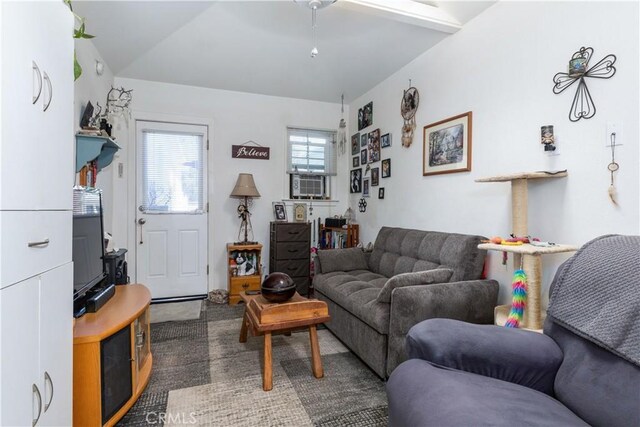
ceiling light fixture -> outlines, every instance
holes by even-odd
[[[317,29],[316,13],[318,9],[322,9],[329,6],[338,0],[294,0],[295,3],[306,6],[312,10],[312,25],[313,43],[313,47],[311,51],[311,58],[315,58],[318,54],[317,44],[316,27]]]

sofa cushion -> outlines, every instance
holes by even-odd
[[[584,426],[588,425],[558,401],[541,392],[508,382],[475,374],[440,367],[418,359],[412,359],[403,363],[394,370],[389,379],[386,386],[389,403],[389,425],[406,426],[513,426]]]
[[[454,272],[451,269],[445,268],[431,270],[405,273],[396,275],[387,280],[387,281],[377,296],[377,301],[383,303],[390,303],[392,292],[395,288],[407,286],[423,285],[427,284],[448,282]]]
[[[363,251],[359,248],[348,248],[344,249],[320,250],[317,254],[320,264],[321,273],[328,273],[338,271],[342,271],[365,270],[369,268]]]
[[[451,281],[475,280],[481,278],[486,251],[480,250],[476,247],[483,238],[478,236],[404,229],[400,228],[382,227],[376,239],[368,264],[370,271],[390,277],[397,274],[434,269],[440,267],[446,267],[453,270]]]
[[[336,272],[319,274],[314,277],[314,289],[357,317],[381,334],[387,334],[389,329],[389,319],[390,305],[386,303],[381,303],[377,301],[378,294],[387,281],[387,277],[365,270],[356,270],[348,272]]]

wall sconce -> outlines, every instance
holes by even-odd
[[[98,76],[102,76],[104,72],[104,65],[101,61],[97,60],[96,61],[95,65],[96,73]]]

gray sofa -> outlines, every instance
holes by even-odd
[[[405,337],[411,327],[423,320],[431,318],[450,318],[475,323],[492,323],[498,292],[498,282],[481,279],[486,252],[476,248],[482,237],[458,234],[383,227],[377,236],[372,253],[366,253],[357,248],[320,251],[315,259],[314,296],[328,303],[331,320],[326,326],[381,377],[385,378],[405,359],[404,346]]]
[[[389,404],[389,425],[396,426],[573,426],[640,426],[640,318],[638,311],[640,300],[640,236],[604,236],[588,243],[559,268],[551,286],[550,302],[543,333],[486,325],[472,325],[448,319],[430,319],[413,327],[407,337],[407,352],[410,358],[394,371],[386,385]]]

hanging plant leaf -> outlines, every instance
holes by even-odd
[[[75,50],[74,51],[74,81],[75,81],[81,76],[82,72],[82,68],[78,61],[77,60]]]

